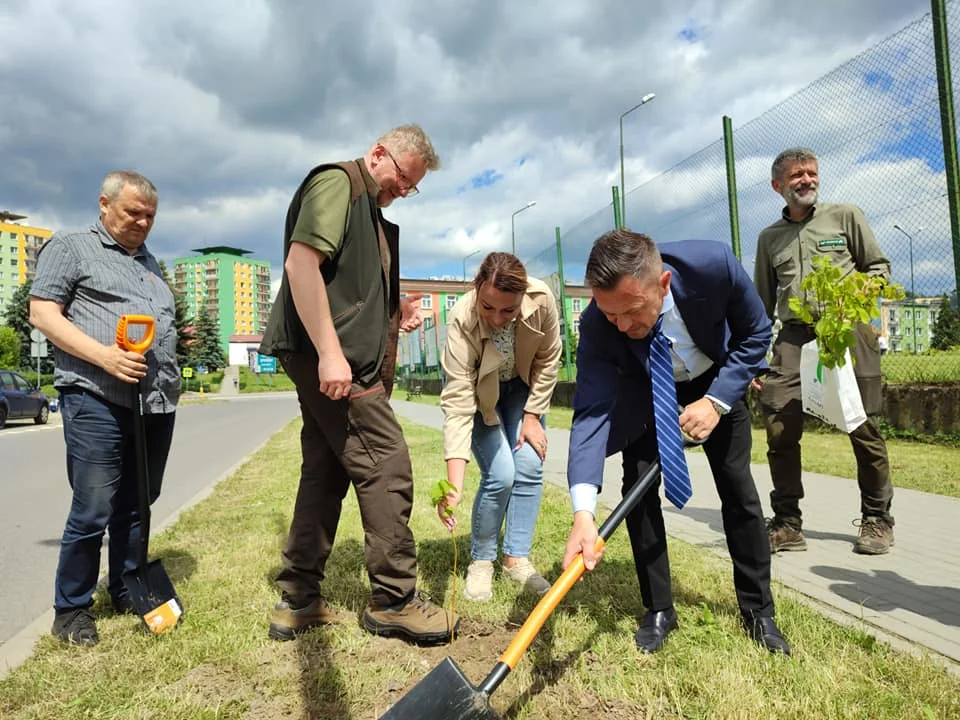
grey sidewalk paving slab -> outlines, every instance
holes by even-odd
[[[875,635],[903,650],[931,653],[953,672],[960,672],[960,543],[956,542],[955,529],[960,522],[960,499],[896,488],[892,510],[895,520],[896,545],[887,556],[861,556],[851,551],[859,529],[852,522],[860,518],[859,493],[856,481],[813,473],[804,473],[805,498],[801,504],[808,550],[775,554],[772,569],[773,580],[800,593],[832,618]],[[728,557],[723,533],[719,500],[705,456],[699,451],[687,452],[694,490],[692,499],[682,511],[664,502],[665,522],[670,535]],[[565,488],[569,432],[564,430],[548,429],[549,450],[544,469],[545,480]],[[396,414],[427,427],[441,428],[442,414],[438,407],[393,400]],[[620,499],[621,466],[617,455],[606,461],[600,501],[612,508]],[[769,515],[769,493],[772,487],[768,465],[751,466],[766,511]]]

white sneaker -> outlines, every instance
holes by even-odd
[[[503,566],[503,575],[513,581],[524,586],[524,589],[538,595],[543,595],[550,589],[551,585],[543,576],[539,574],[528,558],[518,558],[512,567]]]
[[[480,602],[489,600],[492,596],[492,583],[494,570],[493,561],[473,560],[468,567],[466,582],[463,594],[469,600]]]

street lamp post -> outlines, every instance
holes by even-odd
[[[511,227],[512,249],[512,254],[516,255],[515,228],[514,218],[518,214],[536,205],[536,201],[531,201],[521,208],[512,213],[511,218]]]
[[[914,277],[913,244],[913,236],[902,228],[899,224],[894,224],[893,228],[906,236],[909,242],[910,285],[910,307],[914,309],[916,296],[915,292]],[[913,352],[916,353],[917,338],[916,331],[916,314],[912,312],[911,325],[911,329],[913,334],[912,341]],[[922,232],[922,227],[915,232]]]
[[[625,188],[624,165],[623,121],[624,117],[635,110],[639,108],[656,97],[654,93],[648,93],[642,97],[640,102],[620,115],[619,122],[619,135],[620,143],[619,147],[620,169],[620,182],[621,222],[622,226],[626,226],[625,211]]]
[[[466,260],[480,252],[479,248],[463,258],[463,272],[462,281],[466,284]]]

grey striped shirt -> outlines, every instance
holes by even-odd
[[[145,413],[159,414],[174,412],[180,391],[179,368],[176,361],[176,340],[174,297],[163,278],[159,263],[143,244],[132,256],[110,236],[100,221],[86,230],[55,233],[39,252],[30,296],[63,304],[66,318],[86,334],[104,345],[114,345],[118,320],[122,314],[139,314],[153,316],[157,327],[153,345],[145,354],[148,366],[147,376],[141,381]],[[133,392],[130,384],[122,382],[99,367],[56,348],[54,385],[58,388],[78,387],[94,392],[113,404],[133,408]],[[130,337],[139,337],[134,328]]]

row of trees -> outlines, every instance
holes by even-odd
[[[190,317],[185,297],[174,288],[163,262],[160,262],[164,277],[175,298],[175,324],[177,335],[176,358],[180,367],[204,365],[210,372],[225,367],[226,360],[220,344],[218,321],[202,305],[196,317]],[[0,367],[32,369],[36,367],[36,358],[31,356],[31,349],[29,313],[30,287],[32,283],[28,281],[17,289],[8,305],[4,308],[3,319],[5,327],[0,327]],[[50,373],[53,369],[52,358],[42,358],[40,368],[42,373]]]

